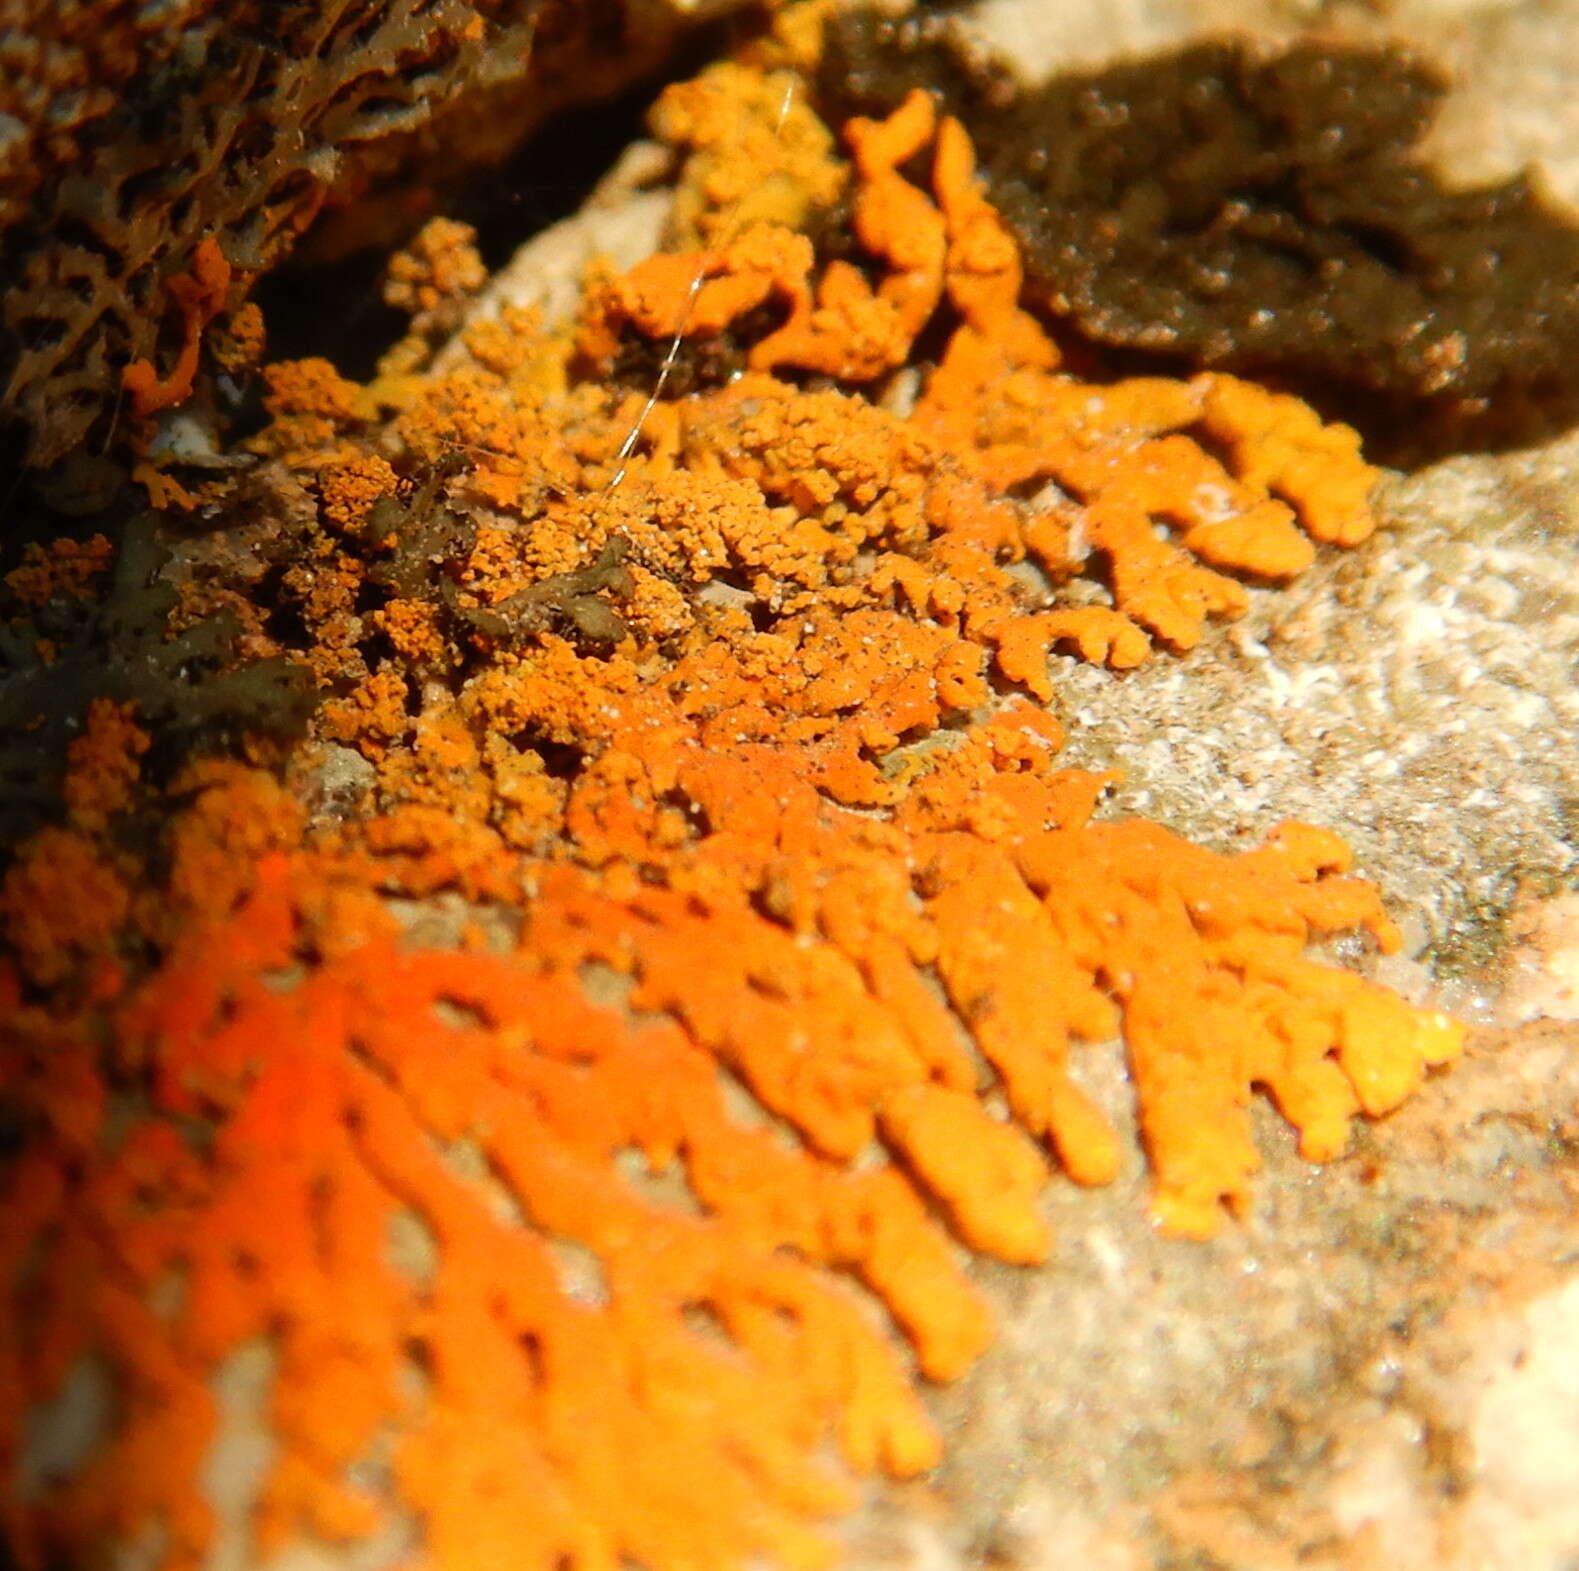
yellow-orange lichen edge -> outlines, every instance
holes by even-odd
[[[754,71],[734,61],[713,63],[694,79],[669,85],[658,98],[648,120],[656,137],[688,155],[676,189],[671,227],[681,244],[716,243],[762,223],[797,229],[816,207],[831,204],[845,188],[848,170],[835,155],[833,135],[807,104],[805,83],[794,71]]]

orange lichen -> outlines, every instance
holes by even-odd
[[[809,239],[781,226],[760,225],[713,250],[680,254],[658,253],[625,274],[606,279],[588,300],[580,351],[594,360],[610,355],[617,346],[617,329],[628,323],[648,337],[663,337],[682,331],[688,335],[714,335],[776,294],[793,303],[806,298],[813,253]]]
[[[1274,581],[1295,575],[1313,560],[1312,539],[1353,544],[1374,527],[1366,500],[1377,472],[1358,458],[1356,436],[1348,427],[1326,427],[1302,404],[1283,412],[1262,390],[1222,375],[1179,384],[1146,377],[1097,389],[1026,366],[1003,381],[992,405],[979,398],[983,365],[970,363],[963,393],[948,358],[928,387],[916,418],[941,439],[969,443],[975,469],[992,485],[1009,487],[1050,480],[1083,504],[1075,537],[1107,559],[1116,607],[1178,649],[1194,646],[1208,617],[1241,615],[1249,600],[1235,573]],[[1051,572],[1071,564],[1027,533],[1027,546]],[[1189,436],[1197,425],[1226,448],[1224,463]],[[1159,522],[1173,537],[1158,537]]]
[[[1264,489],[1290,503],[1314,540],[1341,545],[1357,545],[1372,533],[1375,521],[1367,502],[1378,472],[1359,457],[1359,434],[1345,425],[1323,423],[1315,411],[1298,399],[1237,378],[1212,374],[1202,378],[1201,428],[1210,438],[1227,446],[1233,469],[1243,484]]]
[[[274,363],[265,369],[266,394],[265,407],[276,417],[315,416],[337,425],[368,418],[373,413],[363,388],[340,374],[329,361],[317,357],[295,361]]]
[[[397,600],[371,614],[371,622],[387,636],[396,655],[409,666],[421,669],[442,669],[452,658],[442,629],[438,609],[424,602]]]
[[[473,226],[440,216],[429,221],[407,246],[393,255],[388,263],[382,292],[385,303],[408,314],[419,329],[447,312],[452,314],[467,297],[480,289],[487,280],[487,271],[475,244],[477,234]]]
[[[71,823],[90,834],[102,831],[116,814],[126,809],[140,772],[140,760],[150,747],[151,735],[134,721],[135,706],[100,698],[90,702],[83,733],[69,744],[67,752],[68,769],[61,789]]]
[[[132,480],[144,488],[150,508],[157,510],[177,508],[183,511],[192,511],[197,505],[197,498],[177,479],[154,462],[144,459],[134,463],[131,473]]]
[[[65,981],[87,958],[108,953],[121,931],[131,899],[124,881],[91,838],[74,830],[51,828],[39,832],[0,882],[0,932],[25,977],[45,988]]]
[[[487,281],[487,269],[475,244],[476,231],[469,225],[443,216],[430,220],[405,248],[392,255],[387,266],[382,291],[385,303],[409,315],[409,331],[380,356],[375,393],[381,402],[397,408],[420,372],[430,363],[435,346],[462,320],[467,303]]]
[[[259,858],[298,842],[305,815],[293,798],[268,775],[223,760],[205,760],[186,769],[172,784],[172,792],[192,803],[172,824],[164,850],[168,868],[161,899],[144,923],[152,931],[187,933],[199,940],[210,923],[220,921],[240,904],[255,884]]]
[[[853,229],[870,254],[888,264],[889,272],[879,285],[878,296],[892,305],[902,330],[912,338],[931,317],[942,293],[947,231],[936,208],[898,172],[900,165],[924,150],[933,135],[937,121],[931,96],[916,89],[886,121],[855,118],[845,128],[859,179],[853,209]]]
[[[1019,301],[1021,269],[1013,239],[976,186],[969,138],[952,118],[936,125],[931,100],[918,91],[885,122],[853,121],[846,131],[858,174],[852,221],[859,240],[888,270],[875,289],[849,264],[833,262],[814,286],[809,246],[799,237],[767,227],[754,228],[718,250],[652,259],[595,291],[583,327],[581,351],[595,361],[608,359],[625,325],[652,336],[712,336],[773,297],[788,305],[787,321],[747,351],[752,367],[810,370],[861,383],[901,364],[945,292],[961,317],[905,431],[929,435],[995,493],[1051,479],[1084,504],[1077,538],[1107,561],[1117,611],[1178,649],[1197,643],[1208,617],[1241,615],[1249,600],[1236,574],[1283,579],[1310,565],[1312,539],[1353,545],[1373,527],[1366,500],[1377,473],[1358,457],[1358,438],[1346,427],[1324,425],[1306,406],[1223,375],[1186,383],[1144,377],[1099,390],[1057,371],[1058,352]],[[1132,665],[1140,658],[1139,638],[1084,615],[1073,622],[1042,622],[1041,648],[1064,638]],[[1017,555],[1028,552],[1055,577],[1068,572],[1070,533],[1047,510],[1018,529]],[[935,138],[935,205],[897,171]],[[1187,436],[1195,428],[1226,452],[1223,463]],[[1016,647],[1031,649],[1029,628],[1019,620]],[[785,456],[783,466],[801,473],[817,468]],[[1157,537],[1158,522],[1176,532],[1176,540]]]
[[[365,389],[343,377],[327,359],[309,358],[297,361],[277,362],[264,368],[265,406],[273,418],[271,424],[251,444],[256,451],[302,468],[315,467],[337,459],[354,460],[362,455],[342,437],[345,432],[357,429],[377,414],[376,403]]]
[[[943,221],[923,194],[898,174],[897,166],[925,147],[935,127],[931,99],[918,91],[888,122],[853,121],[847,131],[859,176],[854,209],[855,230],[869,251],[890,269],[875,291],[854,265],[831,263],[814,291],[809,281],[813,257],[809,242],[779,225],[757,222],[719,249],[692,254],[655,256],[592,299],[581,350],[594,358],[612,352],[616,327],[628,321],[646,334],[711,335],[774,296],[789,306],[785,324],[752,347],[749,362],[756,368],[794,367],[851,380],[867,380],[902,363],[917,332],[931,316],[942,294],[945,241]]]
[[[688,154],[677,188],[670,227],[681,245],[713,244],[760,224],[797,228],[815,206],[833,202],[843,189],[847,171],[833,153],[833,139],[824,123],[806,106],[804,83],[791,71],[761,73],[727,61],[713,64],[694,79],[669,86],[659,97],[648,119],[656,137]]]
[[[262,363],[266,345],[266,328],[261,308],[255,302],[249,301],[210,324],[206,339],[207,351],[217,367],[233,375],[253,370]]]
[[[324,520],[343,533],[351,533],[361,528],[373,504],[386,495],[396,492],[398,477],[386,460],[375,454],[360,455],[328,466],[320,474],[320,494]]]
[[[131,395],[133,411],[142,418],[184,401],[191,393],[197,371],[204,327],[222,310],[231,285],[232,269],[214,237],[205,237],[193,250],[189,272],[167,278],[165,288],[180,311],[183,322],[182,347],[171,370],[162,378],[150,361],[139,357],[122,371],[122,386]]]
[[[712,335],[775,295],[789,307],[786,323],[751,347],[750,360],[755,368],[795,367],[863,382],[902,363],[913,339],[932,316],[943,292],[949,236],[944,217],[924,193],[900,175],[899,166],[919,154],[932,139],[937,122],[931,99],[918,90],[886,121],[853,120],[846,129],[858,177],[853,208],[854,231],[870,255],[888,269],[874,290],[859,269],[846,262],[831,263],[815,289],[809,281],[813,257],[808,241],[776,224],[755,222],[717,249],[690,254],[655,256],[595,295],[581,346],[594,359],[612,352],[616,327],[627,322],[647,334]],[[952,187],[958,187],[961,156],[969,179],[969,141],[950,164]],[[956,149],[965,134],[950,120]]]
[[[5,574],[3,583],[20,605],[29,608],[41,607],[57,596],[81,600],[90,594],[101,574],[108,568],[113,556],[113,548],[106,535],[96,534],[84,541],[68,538],[59,538],[48,543],[30,542],[23,547],[22,563]]]
[[[959,1377],[991,1338],[991,1315],[957,1248],[1031,1264],[1055,1247],[1038,1199],[1054,1167],[1086,1186],[1114,1179],[1129,1136],[1080,1087],[1077,1054],[1126,1053],[1161,1227],[1200,1237],[1248,1202],[1251,1094],[1270,1094],[1314,1161],[1338,1156],[1356,1115],[1385,1113],[1460,1045],[1459,1027],[1304,953],[1309,939],[1356,927],[1386,950],[1398,936],[1332,834],[1284,824],[1258,850],[1223,856],[1145,822],[1096,817],[1117,776],[1058,769],[1053,646],[1122,670],[1244,608],[1247,576],[1275,583],[1368,529],[1369,471],[1346,430],[1232,377],[1079,382],[1021,301],[1019,255],[974,181],[965,133],[918,96],[887,121],[852,124],[854,237],[872,276],[782,225],[712,222],[715,166],[695,163],[702,248],[589,282],[575,361],[526,315],[470,326],[445,370],[355,385],[318,360],[271,367],[259,451],[291,465],[302,511],[267,544],[275,618],[248,631],[310,664],[326,698],[280,779],[236,763],[198,758],[170,781],[154,845],[113,825],[155,797],[132,715],[103,705],[72,752],[71,823],[25,846],[0,893],[0,992],[51,1051],[10,1053],[30,1134],[16,1163],[0,1353],[0,1464],[14,1477],[36,1414],[87,1361],[114,1379],[116,1425],[83,1463],[0,1508],[28,1567],[156,1532],[168,1571],[203,1564],[219,1530],[198,1478],[226,1432],[212,1371],[261,1350],[269,1451],[250,1513],[223,1526],[246,1555],[408,1537],[422,1566],[729,1568],[758,1557],[813,1567],[829,1554],[816,1522],[850,1503],[849,1472],[916,1473],[940,1454],[911,1377]],[[736,334],[745,371],[653,408],[631,440],[646,391],[605,385],[625,342]],[[701,157],[762,126],[780,85],[720,75],[666,99],[668,135]],[[1064,598],[1064,581],[1096,564],[1114,603]],[[88,1090],[71,1105],[49,1079],[56,1062]],[[922,334],[936,365],[908,369]]]
[[[218,1143],[202,1161],[149,1125],[66,1190],[34,1173],[21,1238],[51,1228],[57,1255],[84,1270],[76,1310],[22,1368],[23,1390],[46,1390],[85,1343],[143,1370],[159,1407],[137,1403],[113,1450],[78,1493],[71,1528],[82,1540],[158,1513],[175,1563],[194,1563],[209,1539],[210,1514],[183,1490],[220,1418],[196,1370],[259,1336],[277,1347],[270,1420],[279,1447],[253,1524],[262,1553],[302,1530],[336,1541],[370,1531],[380,1507],[345,1474],[392,1420],[402,1428],[390,1471],[397,1497],[421,1505],[432,1564],[465,1566],[506,1553],[520,1565],[633,1560],[723,1567],[761,1551],[808,1566],[827,1557],[803,1519],[847,1504],[847,1487],[808,1452],[831,1431],[854,1466],[912,1472],[935,1461],[938,1446],[892,1350],[852,1297],[815,1268],[820,1259],[927,1258],[968,1295],[922,1208],[892,1174],[848,1175],[790,1157],[767,1132],[733,1122],[705,1056],[671,1025],[631,1027],[584,1004],[574,984],[495,957],[405,956],[375,943],[282,994],[259,984],[250,966],[178,967],[125,1011],[127,1032],[162,1034],[167,1105],[229,1109]],[[279,855],[261,864],[259,889],[235,920],[275,939],[249,961],[289,965],[292,868]],[[652,1175],[683,1171],[707,1212],[694,1215],[654,1200],[610,1165],[627,1148]],[[589,1302],[568,1292],[554,1240],[574,1240],[597,1260],[603,1290]],[[145,1291],[173,1271],[186,1283],[179,1312],[165,1320],[138,1309]],[[401,1229],[430,1238],[433,1264],[403,1267],[386,1252]],[[501,1218],[492,1191],[510,1195],[543,1232]],[[267,1238],[248,1243],[260,1207],[273,1218]],[[420,1397],[410,1386],[414,1354],[427,1371]],[[698,1512],[694,1481],[708,1478],[708,1509]],[[134,1221],[133,1194],[151,1197]]]
[[[338,741],[354,741],[371,757],[380,758],[390,743],[406,735],[410,728],[410,718],[406,711],[407,683],[397,670],[390,667],[372,674],[343,699],[334,699],[324,705],[322,722],[324,733]]]
[[[944,220],[948,246],[944,264],[948,296],[964,320],[968,333],[957,333],[952,354],[968,353],[966,345],[989,346],[1007,365],[1051,368],[1058,362],[1057,352],[1039,324],[1019,306],[1024,274],[1017,243],[974,179],[974,152],[960,122],[946,117],[938,128],[934,178],[938,203]]]
[[[391,1506],[354,1481],[389,1426],[395,1507],[422,1512],[429,1563],[464,1567],[506,1541],[519,1561],[731,1565],[750,1552],[813,1565],[825,1551],[806,1524],[849,1498],[814,1453],[832,1435],[850,1467],[908,1473],[935,1462],[938,1447],[890,1345],[837,1279],[851,1272],[884,1301],[931,1377],[956,1377],[983,1348],[991,1322],[920,1196],[974,1249],[1020,1263],[1046,1256],[1043,1137],[1082,1183],[1113,1177],[1118,1136],[1066,1073],[1075,1043],[1125,1034],[1166,1227],[1205,1233],[1256,1163],[1244,1108],[1252,1082],[1269,1086],[1315,1159],[1334,1156],[1353,1112],[1386,1110],[1457,1044],[1456,1028],[1300,955],[1307,934],[1358,924],[1396,941],[1370,888],[1344,879],[1334,837],[1287,826],[1261,852],[1217,857],[1145,823],[1090,823],[1102,779],[1054,769],[1058,727],[1029,707],[997,713],[884,789],[875,773],[854,796],[886,803],[882,818],[834,805],[806,772],[807,760],[859,759],[839,734],[936,721],[937,696],[885,662],[784,662],[783,713],[823,721],[797,741],[742,680],[761,634],[741,634],[726,660],[700,650],[654,692],[589,660],[556,659],[590,696],[562,734],[599,760],[572,787],[562,823],[584,855],[512,868],[498,839],[442,809],[407,809],[364,824],[365,857],[301,847],[300,814],[266,777],[212,767],[179,783],[166,908],[187,911],[162,968],[118,1007],[116,1039],[153,1069],[156,1118],[62,1174],[32,1156],[21,1227],[79,1287],[48,1323],[10,1340],[19,1413],[91,1351],[133,1380],[115,1443],[43,1511],[12,1519],[19,1543],[83,1542],[157,1516],[170,1535],[167,1563],[192,1564],[211,1539],[211,1516],[185,1488],[222,1421],[200,1372],[261,1338],[273,1351],[268,1416],[276,1447],[250,1527],[260,1554],[300,1532],[336,1542],[379,1531]],[[401,953],[347,896],[367,885],[522,904],[514,953]],[[631,1017],[587,1004],[579,979],[593,963],[629,976]],[[101,933],[28,938],[28,955],[74,954]],[[781,1122],[778,1131],[732,1108],[720,1070]],[[216,1124],[202,1159],[173,1136],[178,1119]],[[994,1121],[978,1099],[997,1082],[1016,1123]],[[437,762],[457,768],[472,744],[452,729]],[[175,1311],[149,1307],[172,1275],[185,1284]],[[847,654],[896,629],[857,623]],[[592,1261],[592,1286],[563,1264],[570,1246]],[[955,1023],[962,1021],[994,1077],[984,1081]],[[924,985],[932,968],[954,1013]]]

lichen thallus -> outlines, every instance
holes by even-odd
[[[625,561],[631,547],[628,538],[615,532],[605,541],[594,558],[582,567],[541,580],[488,610],[466,609],[462,615],[478,630],[497,638],[517,636],[561,620],[568,621],[582,638],[593,643],[614,644],[626,635],[625,622],[600,594],[624,598],[634,585]],[[603,490],[611,494],[624,483],[649,420],[674,374],[706,275],[706,251],[702,251],[690,281],[681,313],[647,395],[614,455],[614,469]],[[433,464],[404,508],[410,526],[427,529],[441,504],[444,485],[464,468],[466,453],[505,456],[470,444],[456,443]],[[779,136],[795,101],[796,80],[787,81],[773,129]],[[723,226],[721,246],[738,234],[738,218]],[[402,506],[392,495],[375,505],[374,512]]]

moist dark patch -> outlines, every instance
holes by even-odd
[[[232,613],[221,611],[172,636],[169,627],[178,591],[160,575],[172,554],[158,536],[150,513],[141,510],[128,521],[103,597],[87,604],[60,596],[20,616],[0,593],[0,857],[61,810],[59,786],[70,741],[81,733],[89,705],[98,697],[134,704],[136,719],[156,737],[147,768],[154,778],[171,775],[191,754],[232,749],[247,735],[292,740],[304,734],[317,702],[309,668],[282,656],[247,661],[236,654],[241,627]],[[46,659],[40,641],[53,650]]]
[[[768,301],[735,319],[720,333],[682,335],[677,344],[671,336],[648,337],[629,323],[623,325],[612,365],[604,374],[609,384],[644,395],[655,392],[661,401],[673,401],[725,386],[747,369],[750,346],[782,326],[789,312],[780,301]]]
[[[1447,88],[1438,70],[1404,50],[1301,44],[1272,59],[1236,42],[1214,42],[1017,92],[999,69],[966,59],[943,26],[851,17],[834,24],[820,79],[821,109],[831,117],[887,111],[915,84],[934,89],[971,132],[991,196],[1024,243],[1030,297],[1099,345],[1153,352],[1176,365],[1210,366],[1271,380],[1362,426],[1379,452],[1413,459],[1531,439],[1579,419],[1579,231],[1546,206],[1526,178],[1455,193],[1410,157]]]

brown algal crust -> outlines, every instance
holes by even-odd
[[[1352,48],[1307,42],[1270,57],[1241,42],[1219,41],[1018,90],[1000,70],[966,59],[941,26],[852,17],[833,25],[820,81],[825,115],[884,112],[917,82],[943,95],[974,137],[992,199],[1022,238],[1030,293],[1093,341],[1273,380],[1358,424],[1391,453],[1498,444],[1567,423],[1579,407],[1579,232],[1547,205],[1525,176],[1473,191],[1452,191],[1410,156],[1447,87],[1431,65],[1397,48]]]

